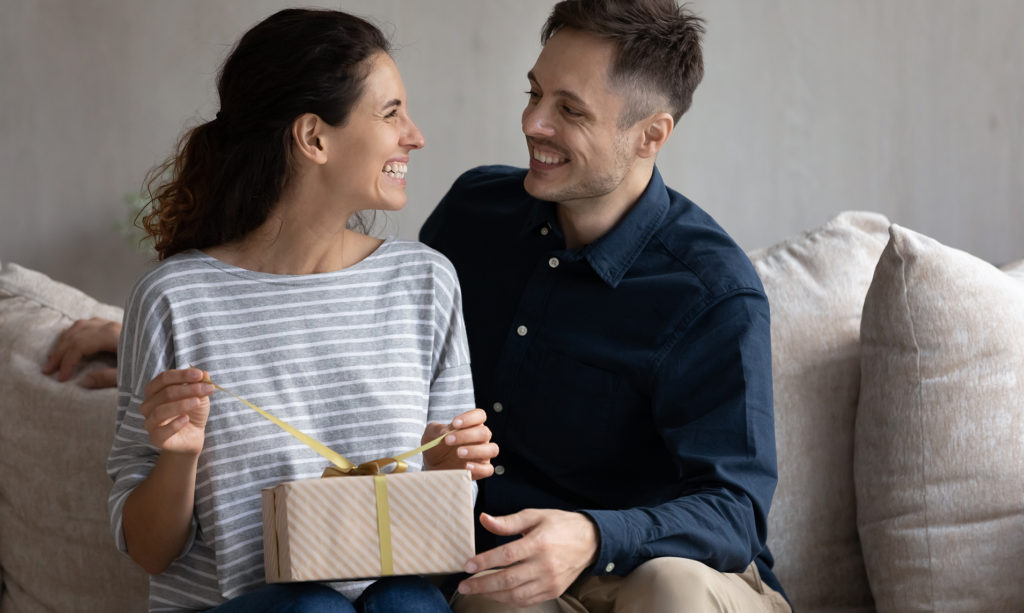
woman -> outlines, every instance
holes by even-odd
[[[154,189],[154,210],[143,220],[163,263],[137,283],[129,298],[119,348],[119,405],[117,431],[107,468],[114,482],[110,500],[112,525],[119,547],[150,573],[152,610],[273,611],[449,610],[439,591],[421,578],[400,578],[321,585],[263,585],[260,490],[284,481],[318,477],[326,461],[228,394],[216,394],[207,377],[274,414],[356,462],[393,455],[453,429],[442,444],[410,462],[410,469],[470,468],[474,479],[491,475],[496,448],[473,400],[459,289],[453,269],[444,257],[417,243],[373,238],[348,228],[362,210],[398,210],[406,204],[405,175],[410,152],[425,142],[407,113],[403,83],[381,32],[361,19],[337,11],[284,10],[266,19],[244,35],[223,66],[218,83],[221,107],[216,119],[187,132],[174,159],[152,175],[171,177]]]

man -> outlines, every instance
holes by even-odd
[[[771,390],[769,308],[759,280],[743,252],[705,212],[664,184],[654,160],[689,104],[702,75],[701,20],[669,0],[565,0],[555,6],[542,32],[543,49],[529,74],[529,98],[521,119],[530,157],[529,170],[484,166],[462,175],[422,228],[420,239],[449,256],[460,276],[478,406],[486,408],[494,439],[502,449],[493,478],[480,482],[478,549],[454,598],[455,611],[660,611],[790,611],[771,569],[772,559],[765,545],[766,518],[777,479]]]

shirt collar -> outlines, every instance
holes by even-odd
[[[616,287],[655,233],[668,212],[670,201],[669,196],[657,167],[655,167],[648,185],[636,203],[618,223],[602,237],[578,251],[579,256],[586,259],[597,275],[609,286]],[[561,235],[561,230],[557,219],[556,204],[536,199],[522,230],[523,234],[537,232],[542,227],[547,227]]]
[[[655,166],[647,187],[637,202],[631,209],[610,231],[586,248],[585,256],[593,269],[610,287],[616,287],[660,226],[667,214],[670,203],[669,196],[659,172]]]
[[[545,227],[556,232],[560,237],[561,231],[557,219],[556,205],[552,202],[540,200],[530,197],[533,202],[522,229],[520,233],[520,237],[534,234]]]

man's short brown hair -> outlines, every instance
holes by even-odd
[[[563,0],[554,7],[542,31],[541,40],[543,44],[564,27],[588,33],[613,42],[616,48],[616,55],[609,76],[613,85],[621,89],[626,97],[626,108],[619,120],[621,127],[629,126],[656,111],[668,111],[676,122],[691,105],[693,93],[703,76],[701,38],[704,32],[703,20],[673,0]]]

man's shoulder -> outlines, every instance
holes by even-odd
[[[438,205],[425,222],[419,234],[420,240],[451,257],[452,251],[462,247],[468,248],[472,237],[476,236],[483,240],[493,240],[495,232],[499,234],[520,219],[535,201],[527,194],[523,186],[526,170],[509,166],[493,165],[473,168],[461,174]]]
[[[488,165],[473,168],[460,175],[456,180],[442,202],[445,206],[461,206],[474,207],[484,200],[489,205],[503,203],[519,203],[529,197],[522,186],[527,170],[505,165]]]
[[[666,220],[653,238],[659,248],[665,251],[690,273],[699,278],[703,286],[714,296],[745,290],[763,294],[762,284],[747,255],[734,239],[709,213],[681,194],[669,189],[671,204]]]
[[[526,169],[507,165],[483,165],[467,170],[458,177],[453,186],[463,189],[471,189],[501,187],[507,188],[509,184],[521,186],[527,171]]]

